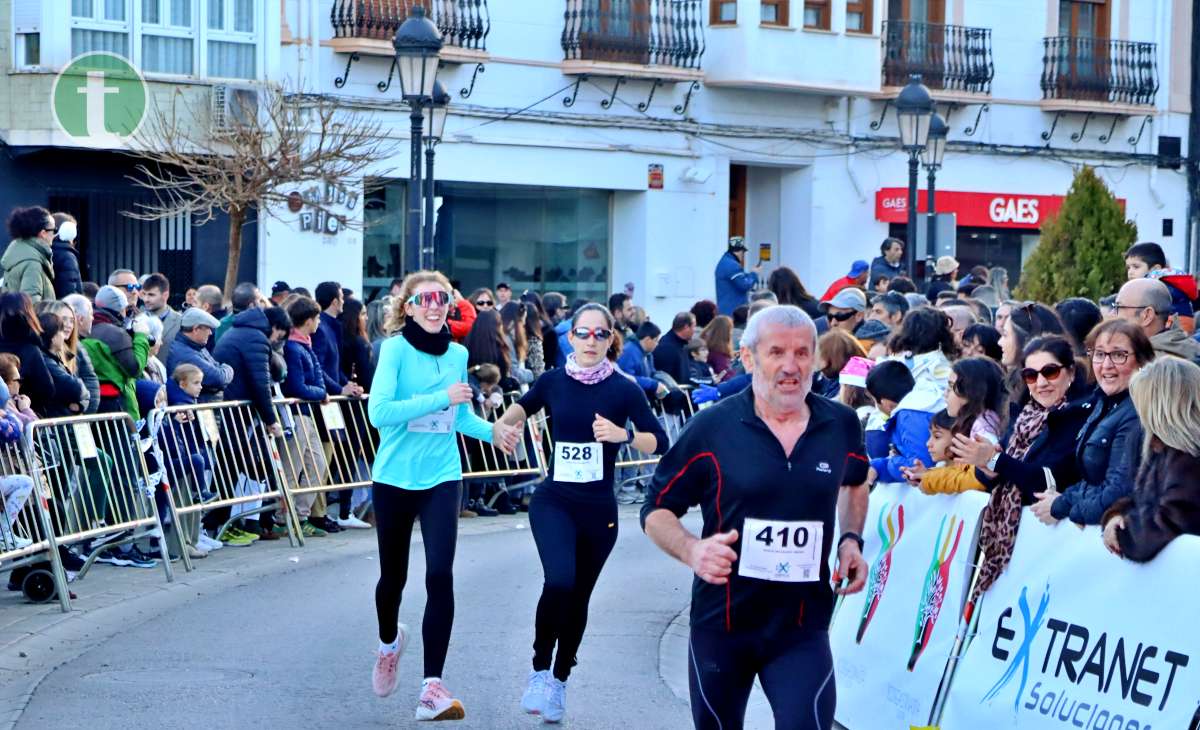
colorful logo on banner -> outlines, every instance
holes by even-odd
[[[904,531],[904,505],[896,505],[894,509],[889,510],[890,504],[885,504],[880,511],[877,527],[882,545],[882,550],[871,567],[868,577],[864,607],[856,637],[856,643],[861,644],[867,629],[881,601],[891,571],[892,551],[898,543]]]
[[[1023,586],[1018,602],[1018,606],[1021,613],[1024,629],[1022,642],[1002,675],[983,697],[981,704],[995,698],[1011,682],[1019,668],[1021,675],[1020,683],[1013,704],[1014,710],[1018,709],[1020,700],[1024,694],[1029,675],[1030,655],[1034,640],[1043,625],[1050,598],[1050,589],[1048,583],[1043,592],[1036,615],[1031,616],[1028,600],[1028,588]],[[998,631],[998,637],[1015,638],[1015,632],[1008,630]],[[1012,610],[1009,606],[1001,616],[1001,621],[1006,616],[1012,616]],[[1009,655],[1007,651],[1000,650],[1004,659]]]
[[[949,571],[954,557],[958,549],[963,532],[964,522],[957,516],[944,517],[939,527],[938,535],[934,542],[933,556],[924,583],[924,587],[918,611],[912,652],[907,665],[909,671],[913,670],[929,642],[946,596],[946,591],[949,581]],[[951,537],[953,533],[953,543],[951,547]],[[950,522],[947,530],[947,518]],[[957,521],[957,530],[953,527]]]

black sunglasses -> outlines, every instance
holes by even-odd
[[[1029,385],[1036,384],[1039,374],[1048,381],[1052,381],[1057,380],[1065,368],[1059,364],[1049,364],[1044,366],[1039,370],[1031,368],[1024,368],[1021,372],[1022,379]]]
[[[491,301],[482,299],[475,302],[476,307],[491,307],[494,303]]]
[[[846,321],[854,317],[859,312],[853,311],[834,313],[831,312],[827,313],[827,318],[840,322]]]

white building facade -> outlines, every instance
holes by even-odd
[[[483,0],[426,0],[446,42],[439,79],[452,97],[444,138],[435,149],[435,262],[467,291],[505,281],[514,288],[600,299],[632,282],[636,300],[660,322],[714,293],[713,270],[731,235],[744,236],[753,256],[769,244],[768,268],[787,265],[818,295],[856,259],[871,259],[887,235],[905,236],[907,156],[899,150],[893,99],[911,73],[921,73],[950,129],[948,151],[937,177],[938,209],[956,218],[952,249],[963,265],[1005,265],[1015,277],[1081,164],[1093,165],[1137,224],[1139,240],[1159,241],[1177,267],[1190,264],[1186,147],[1190,106],[1191,3],[1179,0]],[[259,217],[255,276],[263,286],[277,280],[310,287],[324,278],[370,294],[410,269],[415,244],[404,236],[409,116],[391,69],[391,38],[413,0],[42,0],[12,4],[11,49],[14,72],[44,73],[101,42],[129,52],[150,82],[163,84],[270,83],[336,98],[340,106],[380,119],[399,150],[355,180],[333,181],[350,224],[331,232],[300,212]],[[54,136],[24,129],[14,115],[0,130],[5,139],[54,145]],[[86,5],[93,15],[58,26],[50,21]],[[105,19],[111,5],[123,5],[125,21]],[[38,63],[27,63],[32,35],[38,35]]]

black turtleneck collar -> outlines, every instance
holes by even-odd
[[[448,350],[451,340],[451,336],[448,326],[444,325],[439,333],[429,333],[411,318],[406,318],[402,333],[403,337],[416,349],[427,354],[438,356],[444,355]]]

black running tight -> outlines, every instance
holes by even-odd
[[[543,487],[534,494],[529,511],[530,524],[544,571],[544,587],[536,610],[533,668],[538,671],[553,669],[555,678],[566,682],[573,665],[586,626],[590,596],[602,569],[615,544],[618,532],[616,503],[579,503]]]
[[[372,494],[379,548],[380,578],[376,587],[376,604],[380,640],[385,643],[395,642],[401,596],[407,580],[410,547],[414,520],[420,519],[426,562],[426,583],[427,597],[422,626],[425,677],[441,677],[452,630],[454,609],[453,570],[461,496],[461,483],[453,480],[426,490],[409,490],[378,483],[373,483]]]

